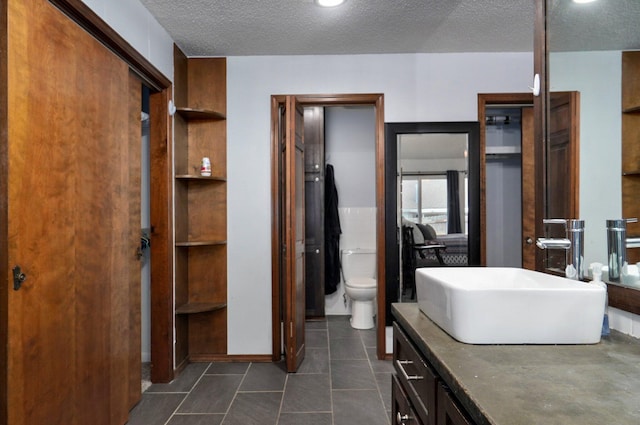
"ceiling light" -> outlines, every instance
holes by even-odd
[[[573,0],[574,3],[582,4],[585,3],[589,3],[597,0]]]
[[[320,6],[325,7],[333,7],[341,5],[346,0],[315,0],[315,3]]]

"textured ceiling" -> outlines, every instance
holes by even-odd
[[[340,7],[325,9],[316,6],[312,0],[140,0],[188,56],[217,56],[398,53],[532,51],[533,42],[534,0],[348,0]],[[590,30],[582,37],[563,43],[563,50],[583,50],[585,40],[599,42],[598,50],[611,45],[610,36],[620,38],[624,28],[637,28],[640,0],[600,0],[595,13],[587,13],[579,18],[591,24]],[[617,31],[606,31],[607,38],[601,36],[600,29],[612,22],[598,9],[612,4],[621,9],[627,20],[626,25]],[[562,38],[572,34],[572,11],[563,3],[570,0],[552,0],[559,16],[555,21],[563,24]],[[627,43],[637,42],[637,35],[633,35]]]

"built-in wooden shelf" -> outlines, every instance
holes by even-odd
[[[175,246],[180,247],[188,247],[209,246],[224,245],[228,242],[225,240],[210,240],[206,241],[179,241],[175,243]]]
[[[608,302],[609,306],[624,310],[636,314],[640,314],[640,290],[637,288],[631,288],[613,284],[607,284]]]
[[[227,303],[212,303],[196,302],[194,303],[189,303],[176,307],[176,314],[194,314],[201,313],[210,312],[223,309],[227,307]]]
[[[175,109],[179,115],[188,120],[225,120],[226,118],[225,114],[212,110],[195,108],[179,107]]]
[[[196,174],[179,174],[175,176],[176,179],[187,180],[202,180],[207,181],[205,180],[220,181],[226,181],[226,177],[220,176],[203,176]]]
[[[175,232],[174,241],[175,275],[174,306],[175,334],[173,350],[174,364],[181,365],[196,358],[203,359],[227,356],[227,213],[226,156],[226,58],[187,58],[177,45],[174,50],[174,101],[177,106],[174,116],[174,214]],[[203,157],[209,157],[213,176],[201,176],[200,164]]]

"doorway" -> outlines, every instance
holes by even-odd
[[[384,127],[383,94],[354,94],[352,95],[310,95],[272,96],[271,108],[272,126],[272,209],[273,215],[272,228],[272,358],[275,362],[280,359],[282,351],[283,329],[296,330],[295,325],[283,323],[285,310],[290,307],[290,301],[282,295],[286,276],[284,272],[288,267],[283,251],[283,218],[292,212],[286,210],[282,201],[285,194],[283,186],[284,167],[282,159],[281,134],[286,133],[281,116],[281,112],[287,97],[293,97],[299,105],[304,107],[321,106],[372,105],[375,109],[375,179],[376,229],[377,273],[378,282],[385,282],[384,213],[384,178],[385,162],[383,133]],[[385,358],[385,338],[386,330],[384,326],[377,326],[377,354],[380,359]],[[379,317],[384,308],[384,284],[378,284],[377,296],[378,312],[378,323],[384,323],[384,317]]]
[[[480,124],[481,166],[481,264],[485,266],[511,266],[535,269],[535,204],[535,169],[533,123],[533,95],[529,93],[514,93],[510,94],[478,94],[478,120]]]

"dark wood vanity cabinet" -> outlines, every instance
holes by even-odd
[[[399,325],[395,322],[393,328],[394,334],[393,361],[396,373],[392,380],[392,423],[396,425],[473,425],[458,403],[450,392],[446,384],[437,374],[428,362],[420,353]]]
[[[437,397],[437,425],[472,425],[473,423],[466,415],[449,390],[442,382],[438,388]]]

